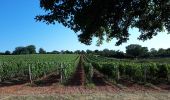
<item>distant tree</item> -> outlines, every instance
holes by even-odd
[[[28,49],[24,47],[24,49],[23,47],[20,53],[21,54],[29,54],[29,50]]]
[[[26,47],[29,52],[29,54],[35,54],[36,52],[36,47],[34,45],[30,45]]]
[[[148,50],[148,48],[146,47],[142,47],[141,45],[135,44],[130,44],[132,45],[128,45],[126,48],[126,54],[132,57],[137,58],[146,54],[147,54]]]
[[[125,56],[124,52],[118,50],[118,51],[106,49],[105,49],[101,51],[98,51],[97,55],[98,54],[102,56],[108,57],[119,58],[124,58]]]
[[[86,50],[87,55],[88,54],[92,54],[94,52],[91,50]]]
[[[61,50],[61,54],[64,54],[65,51],[63,50]]]
[[[14,51],[13,50],[13,54],[20,54],[22,49],[25,47],[16,47]]]
[[[150,56],[149,53],[149,51],[147,47],[142,47],[141,54],[139,55],[143,58],[146,58]]]
[[[97,54],[99,53],[99,50],[94,50],[94,53]]]
[[[39,49],[39,54],[46,54],[46,51],[42,48]]]
[[[156,57],[157,55],[157,50],[155,48],[151,48],[150,51],[150,57]]]
[[[115,58],[125,58],[125,56],[124,52],[118,50],[118,52],[117,50],[113,56]]]
[[[52,54],[59,54],[61,52],[57,51],[55,51],[55,50],[50,53]]]
[[[11,52],[7,50],[7,52],[6,50],[4,54],[6,55],[10,55],[11,53]]]
[[[81,54],[81,51],[79,50],[74,51],[75,54]]]
[[[160,48],[157,53],[158,56],[161,57],[166,57],[166,50],[162,48]]]
[[[65,54],[73,54],[73,52],[68,50],[62,52]]]
[[[0,55],[4,55],[4,53],[2,52],[0,52]]]
[[[12,54],[17,54],[15,55],[22,54],[35,54],[36,52],[36,47],[33,45],[28,45],[30,46],[22,47],[16,47]]]
[[[166,49],[166,56],[169,57],[170,57],[170,48]]]
[[[13,50],[13,54],[17,54],[15,55],[22,54],[29,54],[29,50],[25,47],[16,47],[14,51]]]
[[[151,56],[149,57],[170,57],[170,48],[166,49],[161,48],[158,50],[155,49],[155,48],[151,48],[153,49],[150,49],[149,55]]]
[[[103,55],[108,57],[111,56],[111,53],[109,49],[104,49],[103,51]]]
[[[81,54],[85,54],[86,53],[83,49],[81,52]]]
[[[99,39],[96,44],[102,44],[105,36],[107,37],[107,41],[110,41],[115,38],[117,39],[116,45],[119,45],[128,40],[130,35],[129,30],[131,28],[138,28],[141,34],[140,35],[138,39],[143,40],[151,39],[154,36],[161,32],[165,29],[169,32],[170,32],[170,0],[40,0],[40,7],[47,13],[43,15],[38,15],[36,18],[37,21],[42,21],[47,23],[48,24],[54,24],[57,22],[62,24],[66,27],[68,27],[76,32],[80,32],[80,34],[78,34],[79,41],[85,44],[90,45],[92,42],[93,37],[97,37]]]

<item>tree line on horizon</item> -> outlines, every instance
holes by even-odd
[[[155,48],[151,48],[150,50],[146,47],[142,47],[141,45],[137,44],[131,44],[126,47],[126,52],[125,52],[118,50],[111,50],[107,49],[99,50],[89,50],[83,51],[85,50],[78,50],[74,51],[64,50],[66,51],[62,50],[60,51],[54,50],[50,52],[48,52],[42,48],[39,48],[38,52],[36,52],[36,46],[32,45],[29,45],[25,47],[21,46],[20,47],[16,47],[14,51],[12,52],[11,52],[8,50],[4,52],[0,52],[0,55],[14,55],[31,54],[91,54],[98,55],[106,57],[118,58],[122,59],[123,58],[146,58],[163,57],[170,57],[170,48],[166,49],[161,48],[157,50]]]

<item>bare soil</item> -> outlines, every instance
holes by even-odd
[[[34,84],[37,86],[50,86],[56,83],[59,83],[60,81],[60,75],[58,73],[54,72],[48,75],[47,76],[35,81]]]
[[[47,94],[30,95],[19,95],[21,96],[15,95],[7,95],[1,96],[0,94],[0,99],[3,100],[170,100],[170,93],[160,92],[137,92],[133,93],[127,92],[121,92],[117,93],[113,93],[115,94],[109,93],[97,93],[81,94],[49,94],[51,95]]]
[[[73,86],[83,86],[85,83],[85,74],[83,66],[83,62],[82,61],[83,57],[81,56],[80,55],[80,60],[77,67],[76,71],[72,78],[71,78],[69,83],[68,84],[68,85]]]
[[[120,91],[120,88],[114,85],[110,82],[106,80],[105,79],[104,75],[100,73],[100,72],[95,69],[94,68],[94,72],[93,75],[92,80],[95,85],[99,90],[103,91],[107,90],[111,92],[115,92]]]

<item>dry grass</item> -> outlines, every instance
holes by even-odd
[[[131,92],[120,92],[118,93],[111,94],[109,93],[103,93],[99,94],[101,93],[83,94],[58,94],[44,95],[46,94],[40,95],[41,94],[37,95],[12,95],[0,96],[0,100],[170,100],[170,92],[133,92],[135,93]]]

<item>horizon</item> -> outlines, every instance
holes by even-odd
[[[114,39],[109,43],[104,42],[100,47],[96,46],[96,38],[93,39],[92,45],[88,46],[79,42],[76,33],[60,24],[50,25],[46,25],[46,24],[42,22],[38,22],[34,19],[36,15],[43,14],[43,10],[41,10],[39,4],[39,0],[28,0],[30,1],[17,0],[13,1],[9,0],[4,0],[6,1],[1,1],[0,12],[1,13],[0,20],[1,21],[0,25],[1,29],[0,32],[1,36],[0,41],[0,52],[5,52],[6,50],[13,51],[16,47],[20,46],[35,45],[37,49],[42,48],[49,52],[49,51],[58,50],[56,51],[67,50],[73,51],[78,50],[88,50],[86,49],[93,50],[102,50],[106,48],[112,50],[119,50],[125,52],[125,47],[130,44],[138,44],[144,47],[148,47],[148,49],[154,48],[157,50],[160,48],[166,49],[170,47],[170,46],[168,47],[167,43],[170,43],[170,35],[164,33],[166,33],[167,32],[158,33],[158,35],[154,37],[150,40],[145,41],[145,42],[137,40],[137,36],[138,37],[140,33],[139,33],[138,29],[131,29],[129,30],[131,34],[129,40],[125,43],[119,46],[115,46],[116,39]]]

